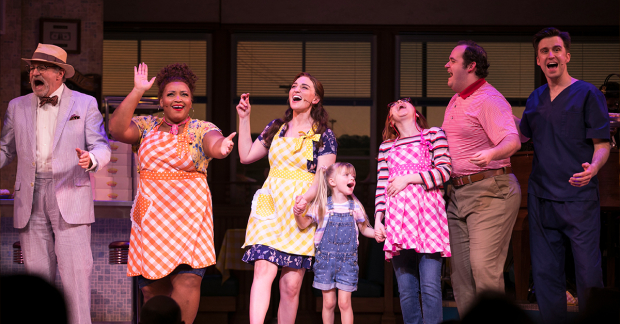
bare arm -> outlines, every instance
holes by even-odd
[[[610,146],[609,140],[597,139],[592,139],[594,143],[594,151],[592,159],[592,163],[585,162],[581,165],[585,170],[583,172],[574,174],[569,180],[569,183],[574,186],[579,187],[587,185],[594,176],[596,176],[599,171],[604,165],[606,163],[609,156]]]
[[[366,222],[360,222],[359,224],[358,222],[358,227],[362,235],[369,238],[375,238],[375,230],[369,226]]]
[[[131,121],[135,110],[145,91],[151,88],[155,80],[155,76],[149,81],[147,77],[148,75],[148,68],[145,63],[141,63],[138,67],[134,67],[134,88],[117,108],[112,115],[110,119],[110,123],[109,127],[110,133],[116,140],[129,144],[134,144],[138,142],[140,138],[139,128]]]
[[[312,224],[313,220],[312,218],[305,215],[297,214],[295,214],[295,219],[299,228],[302,230],[306,228]]]
[[[296,197],[295,198],[294,215],[302,215],[306,208],[308,202],[312,201],[315,197],[318,189],[318,178],[320,177],[315,176],[313,180],[312,184],[307,191],[303,194]],[[335,163],[336,159],[336,154],[324,154],[326,155],[319,156],[317,162],[317,170],[323,167],[327,167]]]
[[[470,162],[480,167],[484,167],[488,165],[491,161],[505,159],[511,156],[520,149],[521,145],[519,135],[515,134],[508,134],[497,146],[491,149],[483,150],[475,154],[470,160]]]
[[[233,139],[236,134],[235,131],[227,137],[225,137],[216,130],[213,130],[206,133],[203,138],[202,142],[203,150],[207,156],[219,159],[222,159],[228,156],[232,151],[234,144]]]
[[[236,108],[239,118],[239,136],[238,140],[239,146],[238,150],[241,164],[250,164],[262,158],[268,154],[268,149],[261,144],[259,140],[252,142],[251,135],[250,119],[251,107],[249,100],[249,93],[245,93],[241,95],[240,101]]]
[[[375,214],[375,228],[374,232],[375,234],[375,238],[378,243],[380,243],[384,241],[386,237],[385,230],[385,228],[382,222],[382,221],[384,214],[383,212],[379,212]]]

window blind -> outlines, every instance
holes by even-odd
[[[620,44],[616,43],[572,43],[570,49],[571,59],[568,65],[568,72],[573,77],[593,84],[598,87],[602,85],[607,75],[614,73],[619,73],[620,55]],[[609,81],[619,82],[618,77],[614,77]]]
[[[194,96],[207,96],[207,41],[201,40],[104,40],[103,53],[103,63],[102,92],[103,96],[126,96],[133,87],[133,67],[140,62],[145,62],[149,67],[149,77],[154,77],[165,66],[172,63],[186,63],[198,77]],[[146,92],[144,96],[156,96],[158,89],[155,84],[150,90]]]
[[[103,40],[103,63],[102,86],[102,93],[103,97],[110,96],[126,96],[133,88],[133,81],[134,73],[133,68],[138,62],[138,40]]]
[[[237,96],[249,92],[253,96],[282,97],[286,97],[288,93],[288,87],[292,82],[295,75],[301,71],[302,65],[302,42],[273,42],[243,41],[237,43]],[[286,86],[282,89],[280,86]]]
[[[453,90],[448,87],[447,82],[449,76],[445,67],[451,52],[455,46],[457,42],[427,42],[427,60],[423,62],[422,42],[402,42],[400,52],[400,89],[401,97],[411,96],[421,98],[423,85],[422,72],[423,65],[426,64],[427,74],[426,84],[427,90],[427,97],[444,97],[449,98],[454,95]],[[532,62],[533,50],[529,43],[482,43],[478,43],[486,50],[488,60],[490,64],[489,75],[486,80],[501,92],[505,97],[516,98],[528,97],[534,89],[534,66]]]
[[[308,41],[305,45],[305,54],[303,42],[289,41],[240,41],[237,45],[237,96],[249,91],[253,96],[274,97],[286,97],[288,93],[288,88],[293,81],[294,76],[302,71],[305,59],[305,70],[317,78],[324,86],[326,99],[341,98],[371,98],[371,42],[328,42]]]
[[[371,46],[370,42],[307,42],[306,49],[306,71],[313,75],[323,84],[326,98],[371,98]]]
[[[141,43],[141,61],[147,63],[149,67],[149,76],[156,76],[162,68],[169,64],[178,63],[186,63],[193,72],[197,75],[198,79],[195,87],[194,96],[207,96],[207,42],[204,40],[143,40]],[[150,90],[145,93],[145,96],[157,96],[158,89],[156,83]]]

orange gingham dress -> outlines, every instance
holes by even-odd
[[[175,135],[159,131],[157,125],[144,139],[138,151],[138,157],[141,169],[138,190],[131,213],[132,225],[128,263],[128,276],[142,276],[148,279],[159,279],[169,274],[180,264],[187,264],[194,268],[203,268],[216,263],[213,236],[212,201],[205,174],[197,172],[189,151],[189,127],[185,127],[183,134]]]

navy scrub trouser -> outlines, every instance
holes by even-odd
[[[534,282],[537,300],[542,318],[544,323],[566,323],[566,313],[567,309],[565,271],[565,253],[564,242],[568,240],[574,256],[576,281],[580,311],[584,310],[588,289],[594,287],[603,287],[600,245],[600,206],[599,201],[555,201],[544,199],[528,194],[528,216],[530,232],[530,247]]]

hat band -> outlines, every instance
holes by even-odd
[[[56,62],[64,64],[66,64],[65,62],[58,58],[54,56],[48,54],[37,52],[35,52],[32,57],[32,60],[44,60],[52,62]]]

